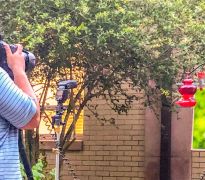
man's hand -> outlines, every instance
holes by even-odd
[[[17,44],[17,51],[14,53],[13,54],[10,48],[6,43],[5,48],[7,57],[7,61],[8,65],[12,71],[14,76],[14,82],[23,92],[29,96],[35,101],[36,107],[36,113],[30,121],[30,122],[23,127],[21,128],[24,129],[31,129],[36,128],[39,126],[40,120],[40,106],[36,96],[33,90],[25,72],[25,62],[22,51],[23,49],[23,47],[21,45]]]
[[[12,52],[8,44],[7,44],[5,45],[4,45],[7,57],[7,62],[10,69],[15,73],[16,71],[25,72],[25,62],[24,57],[22,52],[23,48],[22,45],[18,44],[16,45],[17,47],[17,49],[15,53],[12,53]]]

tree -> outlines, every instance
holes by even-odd
[[[94,1],[84,0],[62,0],[32,1],[24,0],[20,2],[3,2],[2,17],[2,28],[7,39],[14,42],[19,41],[26,45],[26,47],[34,51],[39,60],[38,64],[31,76],[32,81],[36,77],[40,77],[38,81],[42,83],[46,78],[47,86],[54,85],[54,81],[63,77],[82,79],[78,86],[78,92],[73,97],[68,107],[65,123],[70,114],[73,104],[77,103],[81,93],[85,90],[85,95],[76,113],[76,117],[74,124],[77,120],[80,112],[92,98],[103,96],[109,101],[113,109],[119,113],[127,112],[133,99],[137,98],[126,93],[122,86],[125,82],[139,90],[143,90],[147,97],[146,105],[151,105],[158,99],[162,100],[162,105],[168,107],[169,112],[173,104],[173,85],[180,80],[185,71],[189,70],[195,65],[204,61],[204,13],[205,5],[203,1],[182,1],[184,0],[172,1],[146,0],[145,1],[113,0]],[[61,144],[64,153],[69,144],[66,140],[70,138],[73,126],[69,130],[63,129],[61,136]],[[149,81],[153,80],[156,84],[154,88],[150,86]],[[95,107],[87,107],[93,111],[96,116]],[[109,119],[110,123],[114,123],[113,119]],[[119,98],[126,100],[119,102]],[[81,73],[73,75],[76,71]]]
[[[130,7],[130,3],[119,0],[113,1],[102,1],[94,2],[85,0],[83,1],[23,1],[15,5],[16,13],[13,14],[19,18],[11,19],[9,24],[15,25],[14,32],[9,31],[9,26],[4,26],[7,21],[8,16],[4,16],[3,26],[7,39],[14,41],[20,40],[27,48],[32,49],[39,60],[38,65],[32,73],[31,78],[34,82],[45,83],[45,93],[47,87],[54,85],[55,81],[64,77],[71,79],[80,79],[78,86],[78,92],[71,97],[66,113],[64,121],[66,124],[72,111],[74,104],[78,104],[76,111],[75,118],[71,125],[67,130],[64,125],[61,134],[61,143],[63,155],[70,145],[70,140],[76,122],[82,110],[92,98],[103,96],[108,100],[113,110],[119,113],[126,113],[130,106],[131,101],[138,97],[128,95],[122,85],[126,82],[133,86],[129,78],[132,74],[133,69],[143,75],[141,64],[142,53],[137,53],[141,50],[136,45],[133,37],[135,29],[133,27],[135,23],[134,12]],[[42,106],[42,114],[44,110],[45,94],[44,92],[44,98],[40,98]],[[114,124],[114,121],[111,117],[110,119],[104,119],[102,123],[109,122]],[[98,108],[89,106],[87,107],[97,116],[98,116],[94,109]],[[80,97],[84,90],[84,96],[82,100]]]

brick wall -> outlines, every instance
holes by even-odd
[[[128,115],[118,115],[112,112],[109,107],[103,99],[97,99],[92,101],[92,104],[97,104],[100,106],[97,108],[101,110],[98,112],[106,117],[113,117],[116,119],[116,123],[117,129],[115,126],[106,124],[102,126],[99,121],[94,118],[88,110],[85,110],[84,132],[83,139],[83,151],[74,151],[70,152],[65,156],[69,158],[73,168],[74,168],[78,177],[82,180],[144,180],[144,149],[145,151],[144,143],[144,131],[145,109],[142,104],[136,101],[133,105],[132,109],[129,111]],[[55,154],[50,151],[46,151],[47,159],[49,164],[49,168],[54,167],[55,159]],[[74,179],[70,175],[65,164],[64,166],[63,177],[60,179],[70,180]],[[87,117],[86,115],[91,115],[91,117]]]
[[[204,171],[205,173],[205,151],[196,151],[196,150],[192,152],[192,180],[200,180],[201,176],[203,173]],[[203,180],[205,179],[205,178],[204,176]]]

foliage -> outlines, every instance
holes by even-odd
[[[36,180],[39,180],[45,178],[45,176],[43,174],[43,168],[44,166],[42,160],[40,160],[42,159],[38,160],[37,164],[32,167],[32,171],[34,176]]]
[[[45,163],[44,161],[46,160],[42,157],[41,156],[38,160],[38,162],[32,167],[32,171],[34,179],[35,180],[45,180],[43,179],[49,180],[53,180],[55,176],[54,171],[54,169],[53,169],[49,172],[47,172],[45,168],[46,168]],[[21,171],[23,179],[26,179],[27,178],[26,174],[24,170],[24,168],[22,164],[20,164]]]

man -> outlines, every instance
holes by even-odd
[[[20,180],[22,179],[20,171],[20,167],[18,147],[18,129],[33,129],[38,127],[40,120],[40,109],[39,104],[32,88],[29,82],[25,72],[25,61],[22,53],[22,49],[23,49],[21,45],[17,45],[17,50],[13,55],[9,46],[5,45],[7,60],[8,65],[13,72],[14,77],[14,81],[12,81],[8,74],[0,67],[0,180]]]

